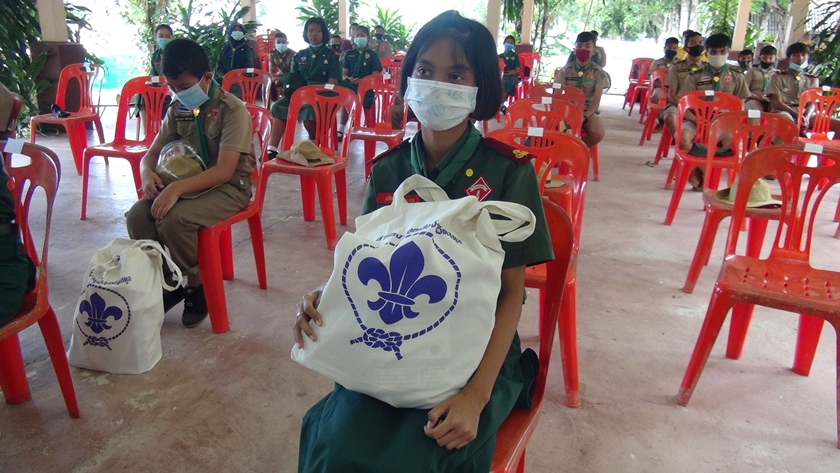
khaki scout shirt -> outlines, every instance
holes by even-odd
[[[770,79],[777,70],[771,66],[769,69],[763,69],[758,65],[753,65],[746,73],[745,77],[750,91],[752,93],[760,96],[765,94],[769,86]]]
[[[432,180],[446,192],[450,199],[457,199],[471,194],[481,201],[495,200],[518,203],[527,207],[534,213],[536,220],[535,232],[523,242],[502,242],[502,247],[505,251],[504,268],[538,264],[553,259],[553,254],[535,172],[530,159],[516,157],[513,149],[497,141],[483,138],[471,124],[439,164],[434,169],[425,169],[425,160],[422,149],[422,130],[414,138],[382,154],[374,162],[362,206],[362,215],[392,203],[394,190],[407,178],[414,174],[420,174]],[[510,149],[510,154],[503,154],[495,149]]]
[[[692,71],[696,71],[702,69],[705,63],[700,59],[694,62],[689,62],[689,59],[686,59],[674,62],[673,66],[669,70],[664,86],[675,92],[674,93],[678,98],[683,92],[681,88],[686,78]]]
[[[689,73],[681,87],[679,96],[692,91],[712,90],[727,93],[734,95],[743,101],[751,96],[741,69],[733,66],[727,65],[723,66],[719,71],[714,71],[709,64],[705,64],[704,67],[693,72]]]
[[[234,174],[229,182],[241,190],[240,182],[248,183],[255,164],[252,147],[252,120],[245,106],[238,98],[216,86],[212,99],[198,110],[204,115],[205,134],[211,167],[216,165],[220,151],[235,151],[240,155]],[[164,146],[173,141],[182,140],[190,144],[198,151],[200,148],[196,131],[196,118],[193,111],[186,108],[177,99],[172,101],[154,143],[155,145]]]
[[[601,66],[594,62],[590,61],[590,64],[581,68],[576,61],[566,65],[557,72],[555,76],[554,83],[558,82],[564,85],[575,87],[584,91],[586,99],[584,107],[588,108],[593,100],[596,90],[603,90],[607,85],[606,75]]]
[[[771,77],[766,93],[768,96],[773,95],[778,96],[779,100],[794,109],[799,108],[799,99],[801,92],[809,88],[819,87],[819,81],[817,77],[803,72],[794,72],[789,70],[787,71],[777,71]]]

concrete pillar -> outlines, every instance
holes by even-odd
[[[335,33],[340,34],[344,37],[349,36],[349,31],[350,21],[349,16],[350,12],[349,7],[349,0],[338,0],[338,24],[339,32]],[[371,30],[371,34],[373,33]]]
[[[784,44],[778,50],[783,51],[789,45],[796,42],[801,41],[805,33],[805,21],[808,15],[810,0],[794,0],[790,6],[789,22],[787,26]]]
[[[240,6],[244,8],[245,7],[249,7],[249,11],[245,14],[241,20],[243,23],[251,21],[257,21],[257,17],[256,0],[240,0]]]
[[[523,4],[522,25],[522,31],[521,44],[528,44],[532,43],[532,32],[533,16],[534,4],[533,0],[524,0]]]
[[[496,42],[498,43],[501,18],[501,0],[488,0],[487,9],[486,25],[491,34]]]
[[[69,38],[66,23],[66,14],[64,4],[62,0],[37,0],[37,8],[42,35],[42,41],[47,42],[68,42]]]
[[[755,47],[755,44],[747,45],[744,44],[751,4],[751,0],[740,0],[739,3],[732,42],[732,50],[739,51],[746,48],[751,49]]]

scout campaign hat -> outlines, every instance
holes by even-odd
[[[168,144],[162,149],[158,163],[155,170],[162,182],[164,186],[180,180],[195,176],[206,169],[205,165],[194,148],[188,143],[181,141],[176,141]],[[180,198],[189,199],[193,199],[211,190],[218,186],[214,186],[204,190],[180,195]]]
[[[746,205],[747,208],[754,208],[781,205],[782,202],[772,197],[770,187],[768,183],[762,179],[758,179],[753,186],[749,195],[748,201]],[[738,185],[737,179],[731,188],[721,190],[715,193],[715,197],[717,200],[730,205],[734,205],[734,199],[737,193]]]
[[[335,160],[328,155],[322,152],[321,149],[310,140],[305,140],[294,143],[290,150],[284,151],[278,154],[277,157],[286,161],[305,166],[311,167],[336,163]]]

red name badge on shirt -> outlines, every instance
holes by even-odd
[[[384,205],[390,205],[393,201],[393,193],[383,192],[378,192],[376,197],[377,199],[377,204]],[[422,199],[417,195],[412,193],[405,196],[405,200],[410,203],[415,203],[422,202]]]

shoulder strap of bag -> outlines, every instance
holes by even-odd
[[[534,233],[536,217],[528,207],[517,203],[497,201],[489,201],[480,204],[482,210],[486,210],[489,214],[504,217],[506,219],[492,219],[493,226],[500,241],[511,242],[519,242],[525,240]]]
[[[182,279],[182,273],[170,256],[168,250],[162,248],[159,242],[148,239],[135,240],[116,238],[109,246],[121,243],[126,244],[128,250],[139,249],[143,251],[153,260],[160,262],[160,271],[162,271],[162,265],[165,262],[178,283],[175,285],[170,285],[163,276],[162,279],[162,286],[170,291],[177,289]],[[100,264],[92,268],[96,272],[104,272],[119,267],[120,263],[120,259],[115,257],[105,263]]]
[[[399,207],[408,204],[403,197],[413,191],[416,192],[425,202],[444,202],[450,200],[445,191],[432,181],[423,176],[418,174],[414,174],[403,181],[403,183],[398,187],[394,193],[392,206]]]

